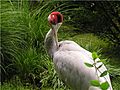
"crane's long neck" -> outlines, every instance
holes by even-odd
[[[50,29],[46,36],[45,41],[45,46],[47,50],[49,55],[52,57],[53,57],[55,51],[56,52],[58,48],[58,41],[57,36],[57,32],[58,28],[56,31],[56,34],[53,29],[54,28]]]

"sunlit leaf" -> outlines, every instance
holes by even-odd
[[[107,90],[109,87],[109,83],[107,82],[105,82],[101,84],[100,87],[102,90]]]
[[[99,87],[100,86],[100,82],[97,80],[91,80],[90,83],[93,87],[94,86]]]
[[[93,60],[97,59],[99,57],[96,52],[93,52],[92,55]]]
[[[85,63],[87,62],[83,63],[88,67],[93,67],[93,65],[89,63]]]

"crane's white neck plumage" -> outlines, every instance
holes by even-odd
[[[52,28],[57,31],[55,32],[58,32],[58,30],[62,24],[63,23],[59,23],[55,25],[52,25]]]
[[[48,32],[46,35],[45,41],[44,41],[46,49],[47,49],[48,53],[52,58],[54,54],[54,52],[56,52],[58,48],[58,41],[57,34],[58,30],[60,27],[62,23],[59,23],[55,25],[51,25],[52,27]]]

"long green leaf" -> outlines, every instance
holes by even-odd
[[[87,62],[83,63],[88,67],[93,67],[93,65],[89,63],[85,63]]]
[[[107,75],[107,71],[105,71],[99,76],[102,77],[103,77]]]
[[[97,80],[91,80],[90,83],[93,87],[94,86],[99,87],[100,86],[100,82]]]

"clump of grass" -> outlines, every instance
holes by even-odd
[[[15,89],[20,90],[29,90],[33,88],[32,85],[28,84],[27,86],[24,86],[20,80],[20,78],[16,76],[17,77],[12,78],[9,82],[4,82],[3,85],[0,85],[1,89],[2,90],[17,90]],[[39,89],[37,87],[34,89]]]
[[[6,79],[13,77],[16,75],[20,78],[21,81],[26,83],[28,82],[32,82],[33,85],[36,85],[36,78],[43,83],[42,87],[49,85],[53,85],[50,87],[54,86],[55,88],[59,86],[60,83],[59,82],[56,73],[54,76],[53,73],[54,72],[53,67],[54,67],[51,61],[51,60],[47,55],[43,45],[44,37],[48,30],[49,30],[49,26],[47,20],[48,15],[53,11],[58,10],[58,8],[54,7],[53,4],[55,5],[58,3],[56,2],[50,1],[41,3],[40,2],[36,8],[34,8],[30,7],[30,2],[28,1],[14,1],[11,0],[7,1],[1,1],[2,5],[1,14],[0,13],[1,19],[1,43],[2,43],[1,48],[2,63],[1,68],[2,66],[2,71],[4,74],[2,73],[2,78],[4,78],[3,81]],[[47,74],[45,73],[43,72],[47,72]],[[46,77],[47,79],[44,78]],[[55,83],[58,82],[57,84]],[[47,80],[47,84],[46,82]]]
[[[16,69],[18,74],[19,74],[22,79],[26,79],[30,74],[37,74],[40,75],[38,74],[44,71],[43,64],[44,66],[44,61],[42,61],[46,59],[43,59],[44,56],[41,57],[41,54],[38,54],[35,48],[28,48],[27,50],[23,50],[23,51],[18,53],[13,61],[13,65],[14,65]]]
[[[22,22],[20,23],[18,18],[20,15],[21,11],[15,10],[13,8],[13,4],[10,2],[5,1],[1,1],[2,9],[0,10],[2,10],[0,15],[1,17],[1,52],[2,60],[2,64],[1,64],[4,69],[2,73],[2,79],[3,79],[9,76],[9,77],[12,76],[13,69],[12,64],[12,60],[15,56],[15,52],[16,54],[21,48],[19,47],[25,46],[25,42],[26,43],[24,39],[23,40],[24,33],[25,35],[23,27],[25,26],[19,26],[23,23]]]

